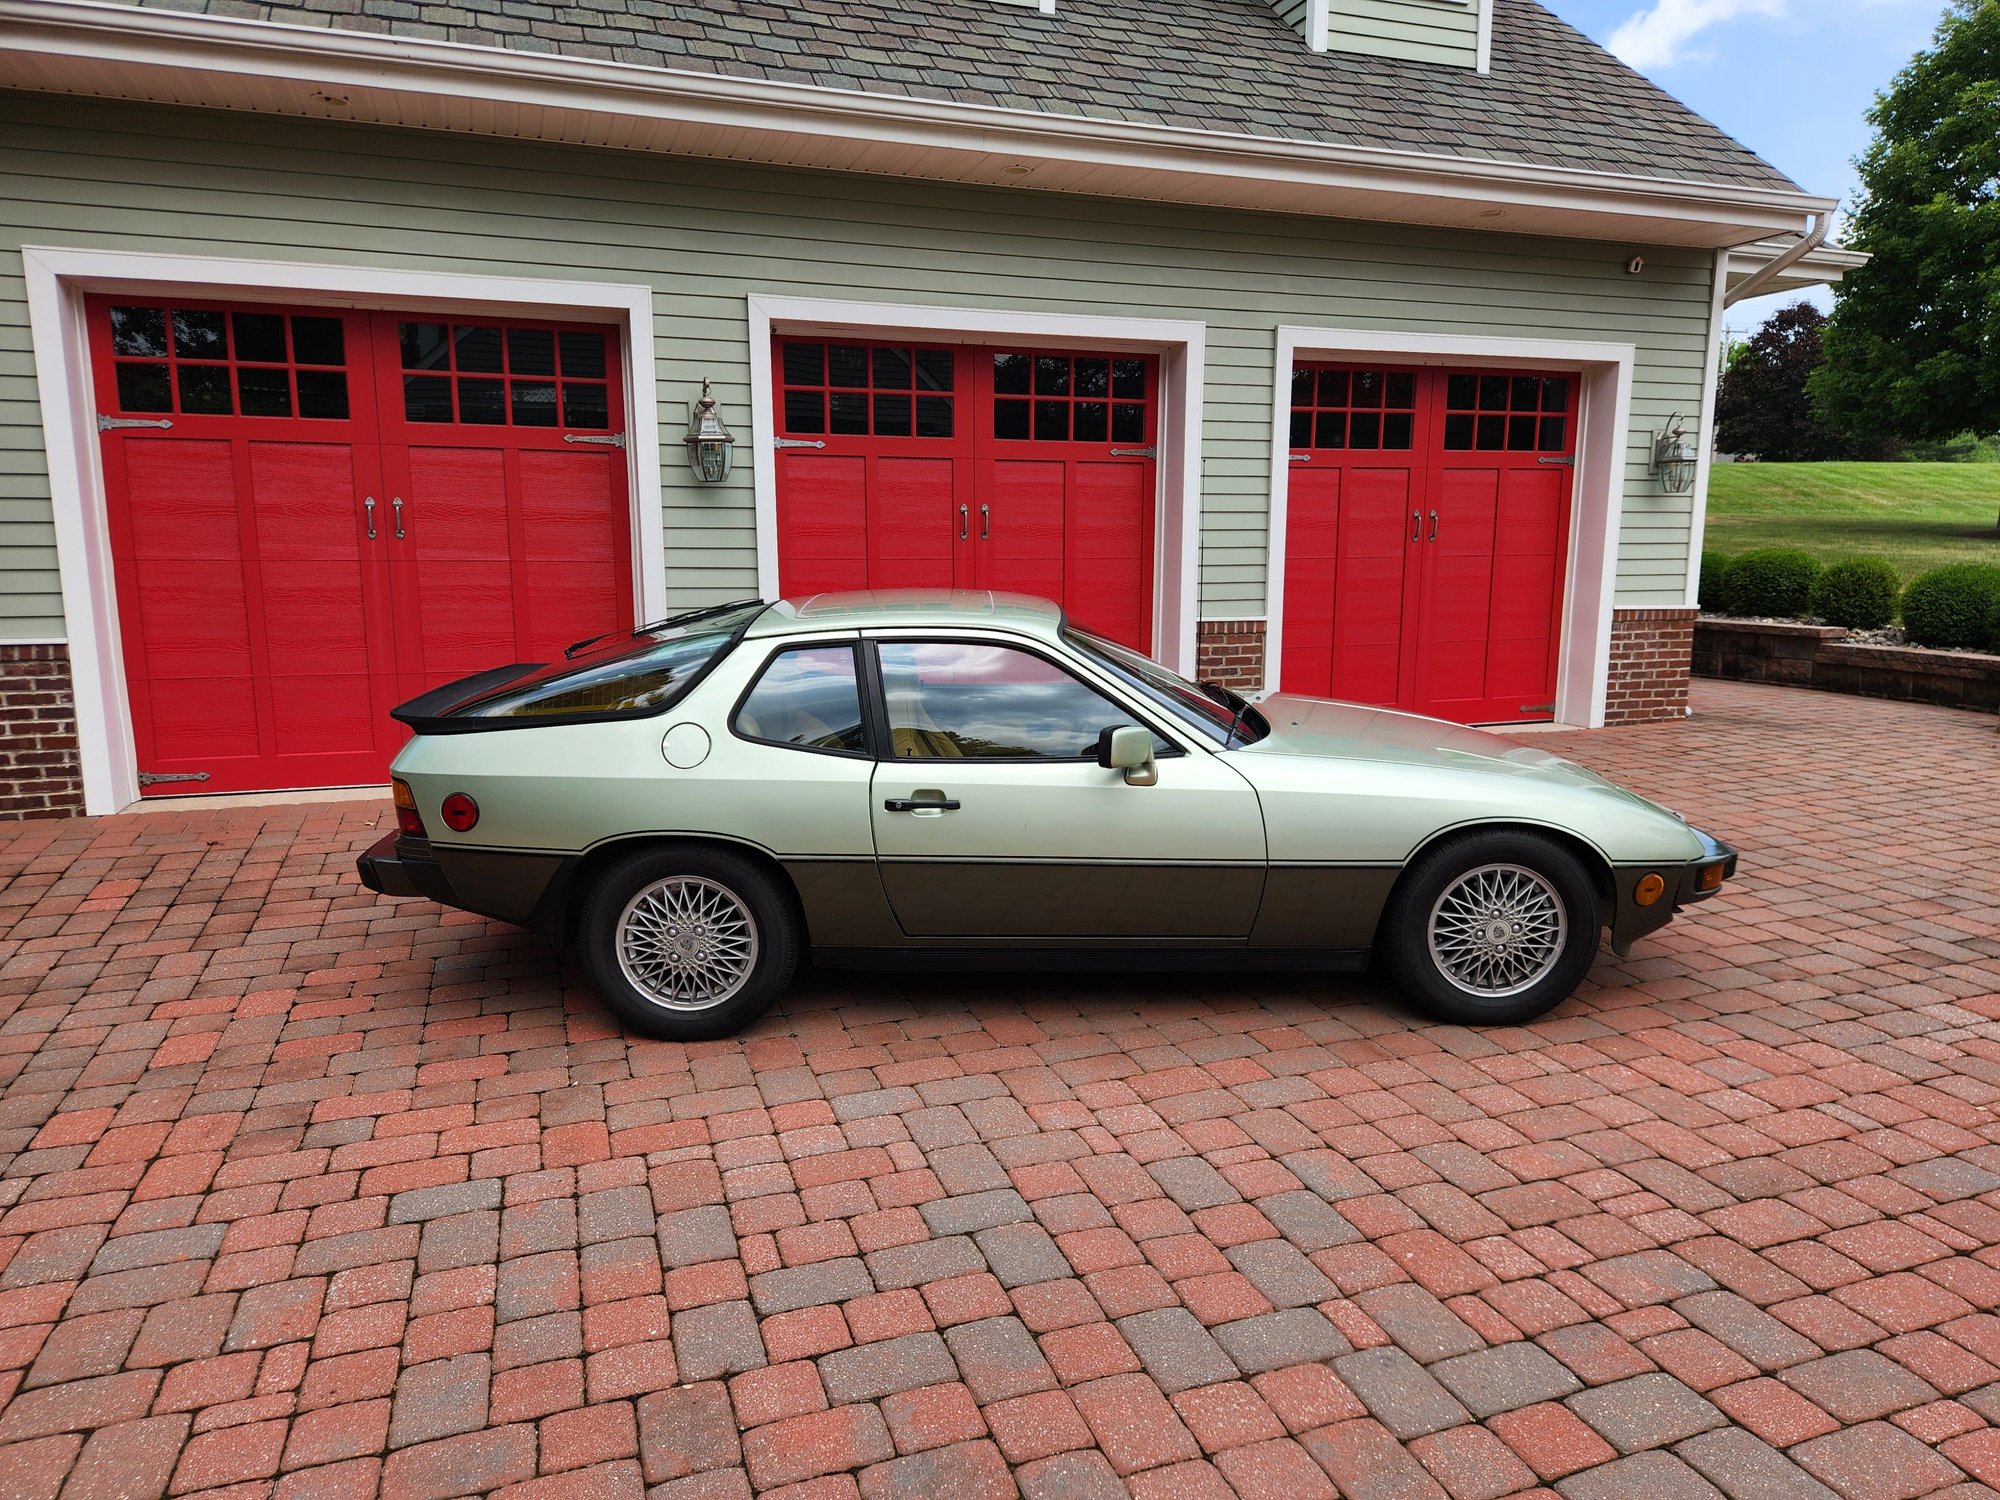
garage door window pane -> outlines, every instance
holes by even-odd
[[[290,417],[291,407],[288,374],[284,369],[247,367],[238,369],[237,378],[240,413],[245,416]]]
[[[780,654],[767,666],[736,715],[733,728],[743,737],[796,748],[857,754],[867,752],[853,648],[846,646],[793,649]]]
[[[879,647],[893,756],[905,760],[1004,759],[1094,760],[1101,730],[1132,723],[1131,717],[1111,701],[1044,659],[1011,647],[964,642],[892,642]]]
[[[219,365],[181,365],[178,372],[178,384],[181,410],[186,413],[227,415],[233,411],[228,367]]]
[[[454,330],[455,363],[458,370],[499,373],[503,368],[501,331],[495,327],[461,327]]]
[[[1024,395],[1029,393],[1032,361],[1028,355],[1015,353],[1005,353],[994,356],[994,387],[998,394]]]
[[[947,438],[953,436],[954,421],[952,400],[948,397],[918,396],[916,403],[916,429],[918,437]]]
[[[1115,443],[1139,443],[1145,441],[1146,407],[1136,404],[1118,404],[1113,407],[1111,439]]]
[[[349,415],[345,373],[335,370],[300,370],[295,374],[299,415],[305,418],[345,420]]]
[[[606,336],[600,333],[563,332],[559,336],[562,375],[566,378],[601,380],[606,376]]]
[[[557,425],[556,388],[553,383],[515,381],[511,386],[512,419],[515,425],[528,426],[552,426]]]
[[[834,392],[829,397],[831,433],[842,435],[865,435],[869,429],[868,398],[865,394]]]
[[[167,366],[163,363],[122,363],[117,366],[117,387],[119,409],[129,412],[166,412],[174,410]]]
[[[284,317],[276,314],[236,313],[232,320],[237,360],[264,363],[283,363],[287,358]]]
[[[404,322],[399,325],[399,339],[402,363],[405,369],[449,369],[450,357],[445,324]]]
[[[818,390],[804,391],[787,391],[785,398],[785,425],[788,432],[817,434],[825,431],[824,398]]]
[[[576,428],[603,428],[609,426],[607,390],[605,386],[565,381],[562,388],[564,414],[563,425]]]
[[[515,375],[555,375],[555,346],[553,330],[530,328],[512,328],[507,334],[509,372]]]
[[[905,395],[877,395],[874,399],[874,430],[877,435],[908,437],[911,433],[912,399]]]
[[[503,425],[506,419],[504,382],[496,380],[461,380],[459,384],[459,419],[461,423],[484,425]]]
[[[873,381],[878,389],[907,390],[912,384],[910,353],[907,349],[879,347],[873,351]]]
[[[997,439],[1024,440],[1029,437],[1029,416],[1030,402],[1017,400],[1001,400],[994,404],[994,434]]]
[[[1143,400],[1147,395],[1145,362],[1141,360],[1118,360],[1113,363],[1113,396],[1123,399]]]
[[[916,383],[919,390],[951,391],[954,384],[954,359],[950,350],[918,350],[916,354]]]
[[[865,348],[848,346],[834,346],[829,351],[829,385],[848,388],[865,388],[868,384],[868,352]]]
[[[1073,420],[1075,441],[1086,443],[1101,443],[1108,440],[1109,426],[1109,405],[1101,401],[1082,401],[1075,404]]]
[[[337,366],[344,363],[344,328],[339,318],[317,317],[292,317],[291,322],[294,360],[301,365]]]
[[[174,354],[177,359],[225,359],[229,356],[225,317],[221,312],[185,310],[176,310],[172,317]]]
[[[404,399],[406,420],[413,423],[448,423],[453,421],[451,383],[447,378],[430,376],[404,376]]]
[[[113,350],[119,356],[164,357],[167,352],[165,310],[160,308],[114,307],[110,310]]]

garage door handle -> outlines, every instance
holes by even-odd
[[[402,519],[403,502],[399,496],[393,498],[392,504],[395,520],[395,538],[399,540],[406,538]]]
[[[896,812],[955,811],[960,809],[961,804],[957,799],[937,800],[888,799],[883,803],[885,810]]]
[[[982,522],[980,535],[982,540],[990,540],[990,506],[983,502],[980,507]]]
[[[371,541],[377,539],[377,532],[374,521],[374,513],[377,501],[371,496],[367,496],[364,502],[366,517],[366,537]]]
[[[1431,529],[1428,539],[1431,543],[1438,539],[1439,517],[1437,510],[1431,510],[1430,515]]]
[[[969,536],[969,504],[961,503],[958,508],[960,513],[960,523],[959,540],[966,540]]]
[[[1412,510],[1412,534],[1408,541],[1415,543],[1421,541],[1422,527],[1422,517],[1420,512]]]

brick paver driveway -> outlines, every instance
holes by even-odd
[[[849,1496],[1389,1496],[1839,1496],[1885,1500],[2000,1484],[2000,809],[1992,719],[1775,689],[1703,685],[1694,722],[1564,738],[1561,746],[1743,844],[1744,879],[1539,1026],[1485,1034],[1426,1023],[1347,980],[805,977],[790,1004],[739,1043],[631,1043],[526,934],[359,890],[350,861],[381,821],[365,804],[146,816],[0,830],[0,1160],[0,1497],[440,1498],[496,1490],[515,1500]]]

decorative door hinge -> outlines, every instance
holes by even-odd
[[[175,424],[169,419],[145,419],[112,417],[100,414],[96,418],[97,430],[103,432],[120,429],[142,428],[149,429],[170,429]]]
[[[1293,463],[1304,463],[1309,462],[1311,457],[1310,453],[1293,452],[1289,456],[1289,461]]]
[[[204,772],[184,773],[152,773],[140,771],[136,777],[141,787],[164,783],[205,782],[209,780],[209,774]]]
[[[1124,448],[1114,447],[1109,450],[1110,456],[1118,457],[1123,456],[1131,456],[1151,458],[1156,457],[1156,446],[1147,446],[1139,448]]]
[[[1519,706],[1518,711],[1524,714],[1554,713],[1556,706],[1554,702],[1537,705],[1525,705]]]
[[[1575,460],[1573,456],[1540,456],[1537,461],[1541,464],[1547,465],[1574,466]]]
[[[773,439],[773,447],[780,450],[805,448],[816,449],[824,449],[826,445],[824,441],[819,439],[801,439],[778,436]]]
[[[569,444],[588,444],[615,447],[623,450],[626,446],[626,436],[622,433],[605,435],[592,435],[564,434],[563,441]]]

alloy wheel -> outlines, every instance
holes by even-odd
[[[1567,914],[1556,888],[1538,872],[1516,863],[1492,863],[1466,871],[1449,884],[1433,906],[1427,926],[1429,953],[1439,973],[1459,991],[1482,998],[1508,998],[1532,987],[1556,968],[1568,936]]]
[[[703,1010],[726,1002],[744,987],[756,967],[760,946],[756,921],[742,898],[720,882],[697,876],[674,876],[652,882],[632,897],[619,918],[615,938],[618,963],[625,978],[641,993],[662,1006],[679,1010]]]

